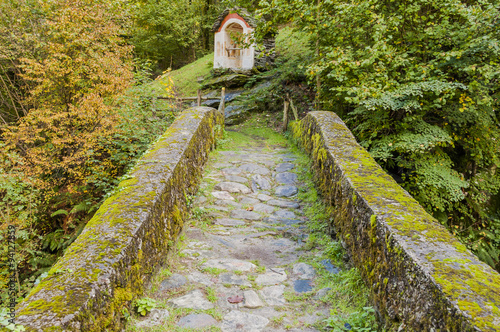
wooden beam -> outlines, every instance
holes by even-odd
[[[198,100],[198,97],[164,97],[161,96],[157,97],[142,97],[145,98],[155,98],[165,100],[186,100],[184,101],[194,100],[192,101]],[[217,100],[221,98],[219,97],[210,97],[212,98],[204,97],[199,98],[202,100]]]

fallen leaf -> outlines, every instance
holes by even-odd
[[[229,303],[233,303],[233,304],[237,303],[241,303],[243,300],[244,299],[243,296],[237,295],[233,295],[235,296],[228,297],[227,299]]]

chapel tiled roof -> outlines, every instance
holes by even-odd
[[[231,13],[236,13],[242,17],[248,24],[250,27],[255,28],[257,27],[257,21],[247,10],[243,8],[236,7],[234,8],[226,8],[219,16],[215,22],[212,28],[212,32],[217,32],[225,18],[225,17]]]

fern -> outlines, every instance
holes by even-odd
[[[86,212],[90,210],[92,206],[89,202],[84,201],[76,205],[71,209],[70,214],[75,214],[81,212]]]
[[[52,217],[58,216],[59,215],[63,215],[67,216],[68,215],[68,211],[64,210],[65,209],[62,209],[58,210],[50,215]]]

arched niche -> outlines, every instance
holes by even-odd
[[[241,16],[236,13],[229,13],[223,20],[215,33],[214,44],[214,68],[229,68],[237,70],[246,70],[254,68],[254,61],[255,51],[253,45],[248,45],[249,38],[254,30]]]
[[[240,58],[244,53],[243,51],[245,50],[244,45],[247,39],[244,33],[244,29],[240,24],[235,22],[228,25],[225,30],[226,34],[226,40],[228,40],[228,43],[226,47],[226,52],[228,57],[236,59]]]

